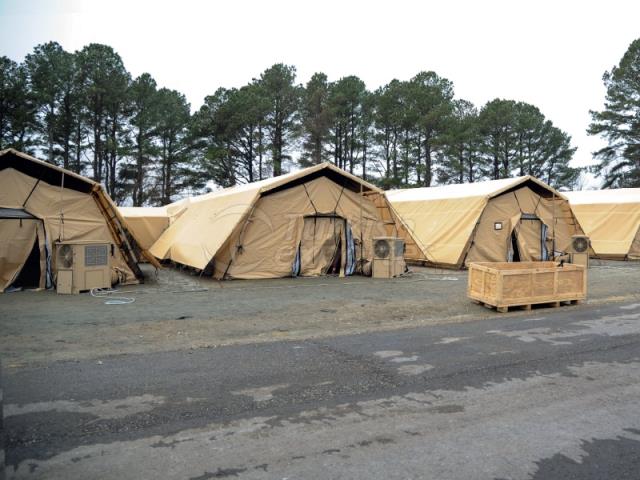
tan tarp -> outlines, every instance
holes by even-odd
[[[129,230],[135,232],[136,237],[139,241],[142,248],[149,249],[153,244],[170,224],[170,219],[165,207],[119,207],[119,211],[124,218]]]
[[[356,259],[372,260],[372,237],[386,235],[383,223],[377,215],[375,205],[355,192],[344,189],[334,182],[324,177],[320,177],[303,184],[260,198],[250,216],[240,229],[236,231],[216,257],[216,276],[220,277],[226,270],[228,276],[236,278],[260,278],[281,277],[290,275],[297,248],[302,239],[306,216],[335,214],[346,220],[352,230],[354,239],[359,243],[363,238],[363,244],[356,246]],[[306,266],[302,264],[302,271],[317,275],[321,274],[321,267],[305,270]]]
[[[356,243],[356,260],[359,265],[372,259],[372,237],[386,235],[385,225],[374,202],[361,195],[359,190],[381,193],[379,189],[329,164],[322,164],[287,175],[232,188],[190,199],[187,210],[165,231],[151,249],[151,253],[162,259],[167,259],[199,269],[205,269],[213,259],[214,275],[218,278],[271,278],[290,276],[298,248],[303,239],[306,216],[334,215],[346,220]],[[312,275],[321,274],[327,263],[323,261],[312,267],[303,264],[301,271]],[[349,183],[350,189],[335,182]],[[342,252],[343,267],[346,253]],[[339,233],[343,239],[345,232]]]
[[[214,194],[206,195],[192,200],[186,212],[164,232],[149,251],[159,259],[167,259],[199,269],[204,269],[215,255],[239,222],[251,207],[258,194],[255,190],[245,190],[219,195]]]
[[[560,252],[566,251],[572,235],[582,232],[575,219],[567,201],[560,196],[545,198],[523,185],[515,190],[501,194],[488,200],[472,240],[472,244],[467,255],[465,264],[475,261],[506,261],[512,232],[514,232],[519,245],[520,261],[537,261],[541,259],[541,238],[535,234],[540,232],[541,224],[547,225],[547,241],[545,245],[549,254],[554,248],[551,238],[555,237],[555,251]],[[524,213],[539,218],[541,222],[522,219]],[[496,230],[495,223],[502,223],[502,229]]]
[[[602,258],[625,258],[636,259],[640,258],[640,188],[570,192],[566,194],[569,199],[574,212],[585,232],[589,236],[595,255]]]
[[[116,245],[112,262],[114,268],[125,283],[136,283],[136,260],[122,229],[122,220],[110,199],[95,182],[37,160],[19,152],[10,149],[0,152],[0,162],[30,162],[42,172],[42,167],[64,173],[64,177],[80,180],[86,184],[87,193],[75,189],[53,185],[10,167],[0,169],[0,207],[22,209],[37,218],[44,229],[38,236],[41,242],[48,242],[48,251],[53,253],[53,243],[58,240],[71,241],[104,241]],[[14,244],[5,254],[9,259],[5,266],[20,262],[19,270],[24,263],[19,261],[25,247],[19,248]],[[0,272],[2,278],[10,277],[12,268],[7,266],[5,271]],[[11,229],[8,222],[3,222],[3,236]],[[45,255],[41,254],[41,262],[45,262]],[[44,288],[44,274],[40,286]]]
[[[388,201],[384,193],[372,192],[366,195],[377,207],[378,214],[382,219],[385,225],[386,232],[386,236],[395,236],[404,239],[405,245],[405,258],[420,262],[427,261],[425,254],[426,248],[419,243],[419,239],[412,234],[400,219],[398,214],[392,207]]]
[[[402,222],[424,248],[423,253],[427,260],[432,263],[457,265],[468,244],[478,219],[482,212],[486,203],[485,199],[480,197],[460,199],[442,200],[436,200],[427,202],[417,201],[410,201],[398,203],[394,203],[394,196],[389,196],[392,206],[402,220]]]
[[[161,235],[187,208],[190,200],[186,198],[162,207],[119,207],[118,210],[125,220],[128,229],[134,233],[142,248],[148,250],[157,240]]]
[[[431,264],[458,268],[473,261],[506,261],[509,257],[511,235],[515,232],[523,260],[539,260],[541,256],[541,241],[533,239],[533,225],[523,224],[532,220],[522,220],[520,214],[536,215],[548,228],[548,236],[555,232],[555,249],[560,251],[568,246],[572,233],[581,231],[572,214],[566,199],[545,184],[531,177],[518,178],[458,185],[390,191],[387,196],[402,225],[411,233],[424,256],[409,259],[419,261],[424,259]],[[545,243],[550,253],[552,249],[552,241]],[[545,198],[536,192],[543,192],[550,198]]]
[[[0,219],[0,292],[9,287],[19,274],[33,248],[34,244],[37,240],[40,253],[40,286],[44,286],[46,270],[45,241],[45,236],[42,226],[42,222],[36,219]]]

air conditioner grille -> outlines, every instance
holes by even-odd
[[[67,268],[71,268],[73,264],[73,248],[69,245],[63,245],[58,248],[58,267]]]
[[[108,245],[89,245],[85,247],[85,266],[103,266],[108,264]]]
[[[572,239],[573,245],[573,250],[577,253],[583,253],[587,251],[589,246],[589,243],[587,238],[583,237],[576,237]]]
[[[390,246],[388,241],[384,239],[379,239],[375,241],[374,248],[374,252],[377,258],[383,259],[388,258],[391,250]]]

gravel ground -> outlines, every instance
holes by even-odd
[[[22,292],[0,295],[0,347],[4,368],[8,370],[63,360],[97,359],[109,355],[160,352],[290,339],[297,340],[371,331],[388,330],[433,324],[468,321],[502,315],[528,316],[530,312],[499,314],[470,302],[466,296],[467,272],[413,267],[411,273],[400,278],[385,280],[357,277],[342,278],[332,277],[220,282],[167,268],[155,273],[149,269],[146,284],[119,288],[119,295],[135,298],[135,302],[127,305],[105,305],[104,299],[85,294],[74,296],[59,296],[52,292]],[[589,273],[589,300],[581,305],[567,308],[587,309],[596,304],[640,299],[640,263],[595,261]]]

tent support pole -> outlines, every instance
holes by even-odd
[[[39,177],[38,179],[32,188],[22,205],[22,208],[25,208],[26,204],[32,195],[38,185],[39,184],[41,179]]]
[[[144,276],[137,262],[137,258],[133,255],[133,249],[127,238],[125,233],[120,224],[119,217],[115,216],[118,221],[106,221],[107,224],[114,241],[123,254],[124,259],[134,274],[139,279],[143,279]],[[100,187],[98,186],[93,189],[91,193],[99,209],[105,218],[110,218],[109,211],[113,210],[111,206],[108,202],[103,202],[100,192]],[[157,267],[153,262],[149,262],[153,265]]]

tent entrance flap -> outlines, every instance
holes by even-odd
[[[528,214],[522,214],[519,221],[514,230],[514,236],[515,240],[514,245],[513,261],[543,261],[547,259],[548,255],[548,249],[546,244],[547,230],[547,226],[541,219],[534,215]]]
[[[293,272],[298,271],[300,276],[315,276],[328,274],[353,273],[352,264],[354,247],[349,242],[353,243],[353,238],[347,224],[346,220],[342,217],[334,215],[320,215],[305,216],[299,247],[299,251],[294,262],[300,265],[294,265]]]
[[[20,271],[10,287],[17,288],[22,288],[26,289],[33,288],[37,288],[40,286],[41,272],[41,264],[39,242],[38,237],[36,236],[29,254]]]
[[[13,284],[29,258],[33,248],[34,243],[38,241],[38,220],[18,218],[6,218],[0,220],[0,293]]]

